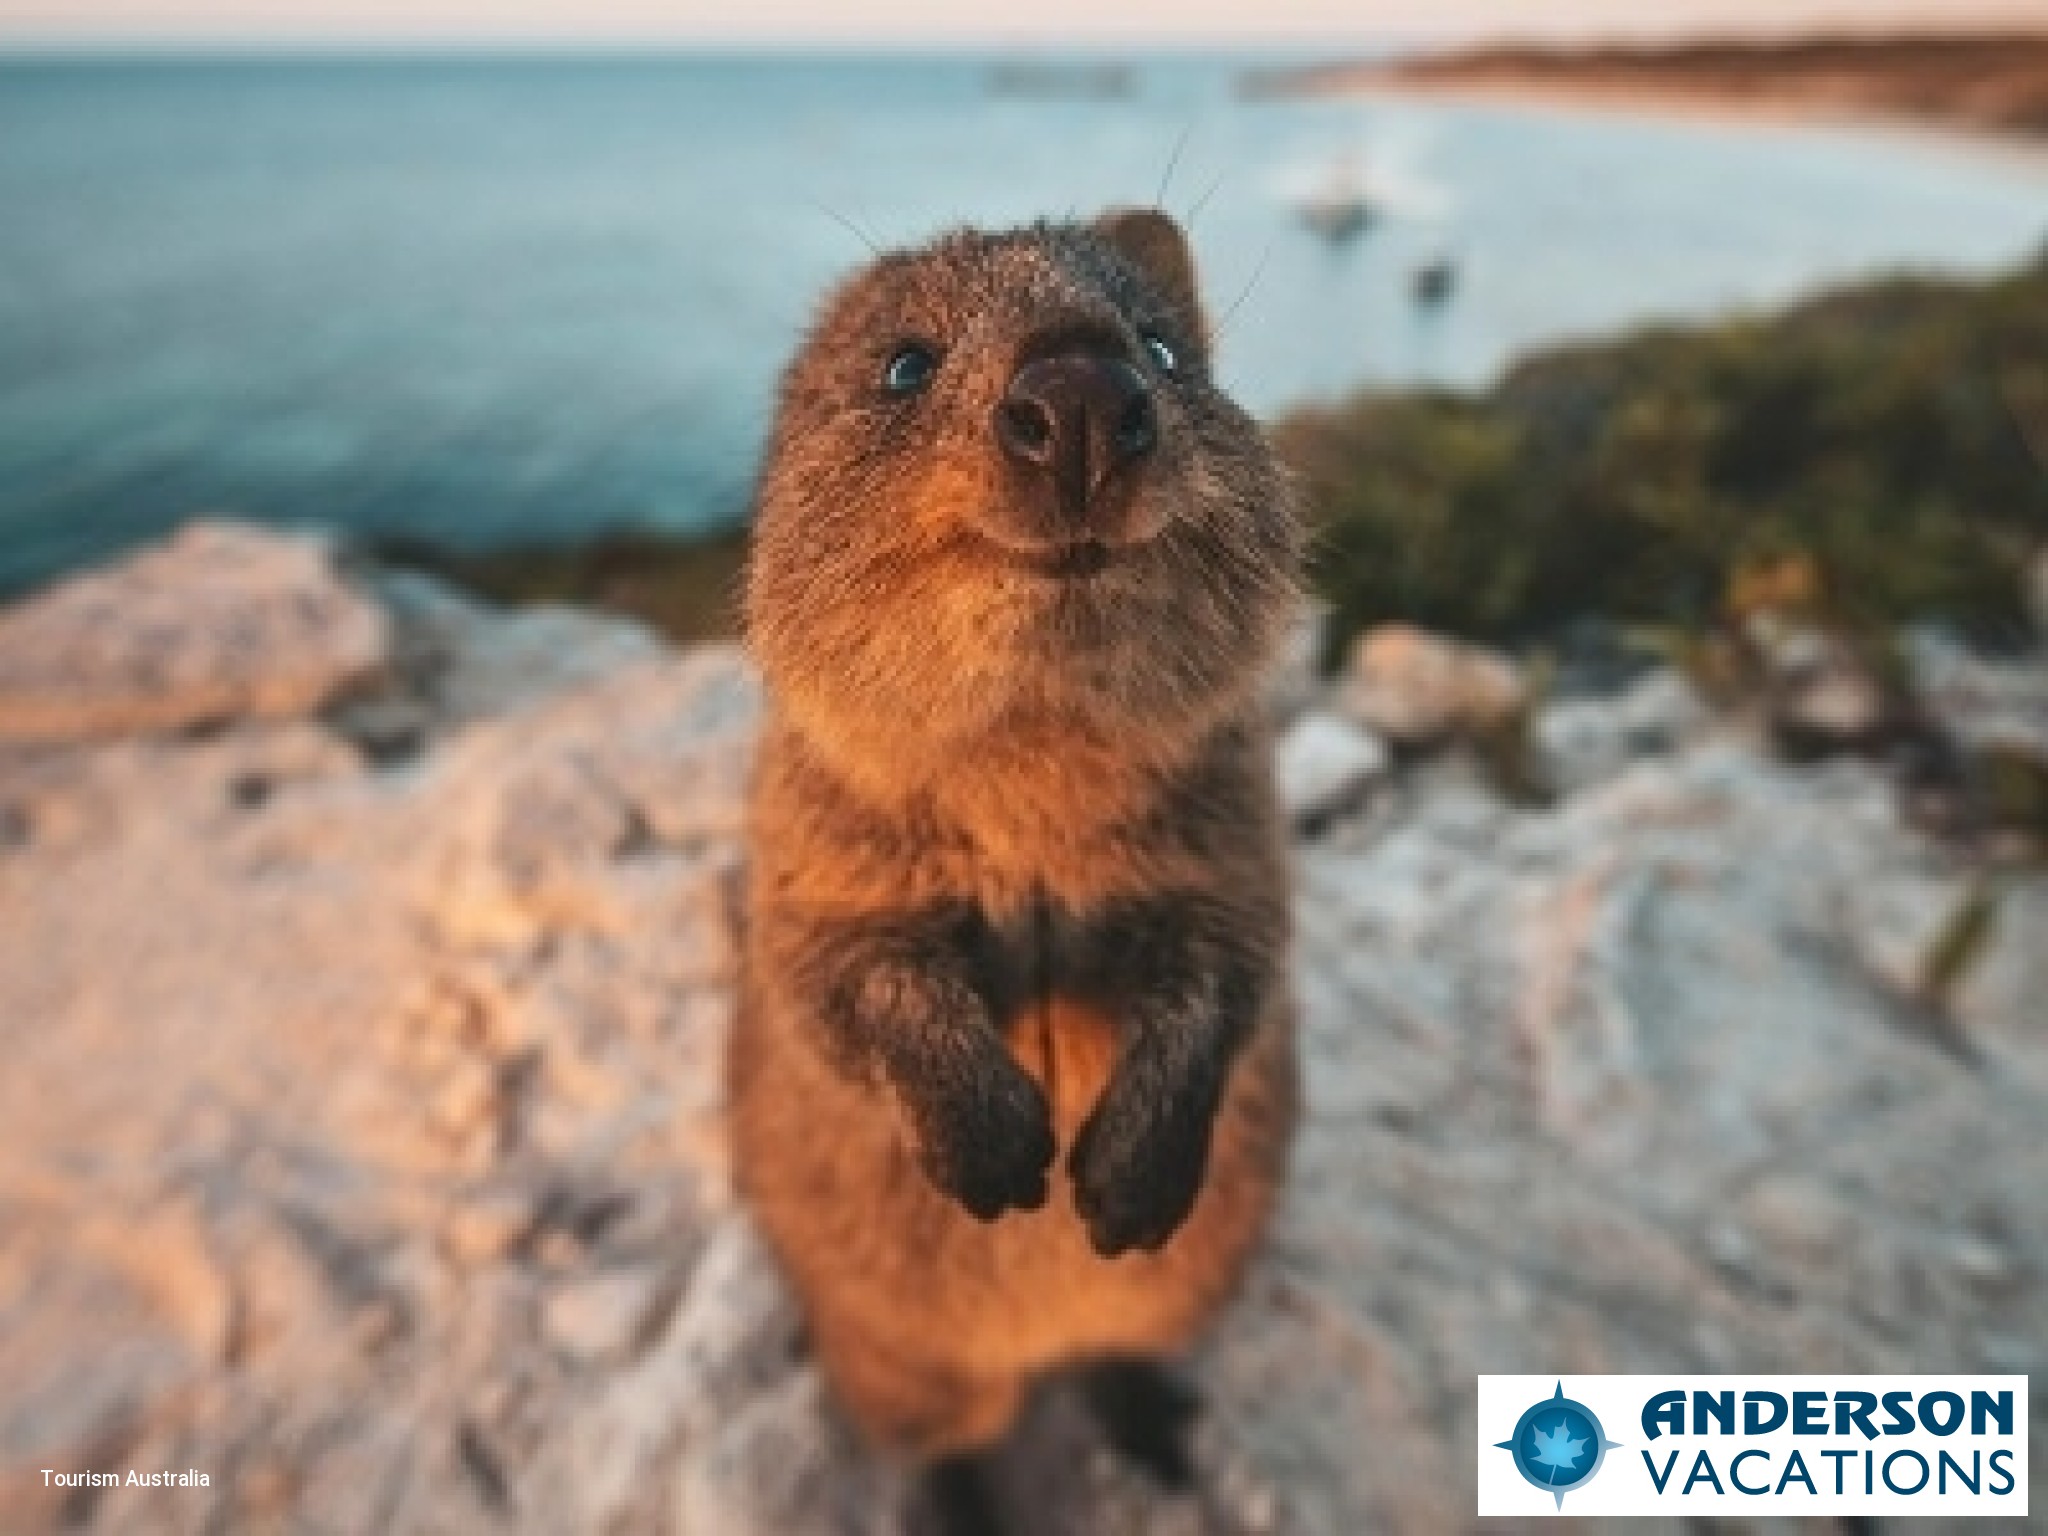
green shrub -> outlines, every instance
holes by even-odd
[[[1836,623],[1882,628],[1910,618],[1947,618],[1978,634],[2012,634],[2023,614],[2019,572],[2027,552],[2048,541],[2048,257],[2017,275],[1983,284],[1896,279],[1813,301],[1774,318],[1737,320],[1698,329],[1657,328],[1618,341],[1553,350],[1518,365],[1485,397],[1366,394],[1333,408],[1297,412],[1276,428],[1282,450],[1302,475],[1317,534],[1313,574],[1344,632],[1396,617],[1504,642],[1539,638],[1579,615],[1690,630],[1718,619],[1746,574],[1796,558],[1818,573],[1816,601]]]

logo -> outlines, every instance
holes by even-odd
[[[1477,1515],[1521,1520],[1656,1516],[1678,1522],[1753,1522],[1792,1517],[1997,1516],[2023,1523],[2028,1512],[2029,1388],[2027,1377],[1955,1374],[1879,1375],[1573,1375],[1569,1396],[1560,1376],[1546,1374],[1478,1376],[1472,1453],[1476,1456]],[[1609,1425],[1629,1436],[1625,1444],[1607,1438]]]
[[[1607,1449],[1619,1447],[1605,1436],[1598,1419],[1588,1407],[1564,1396],[1560,1379],[1553,1397],[1539,1401],[1521,1414],[1512,1437],[1496,1446],[1511,1453],[1517,1470],[1526,1481],[1553,1494],[1560,1509],[1565,1494],[1588,1483],[1598,1473]]]

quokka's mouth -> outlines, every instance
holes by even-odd
[[[1108,568],[1115,558],[1114,551],[1102,540],[1088,539],[1060,546],[1053,550],[1027,557],[1039,574],[1058,580],[1084,580],[1099,574]]]
[[[1051,545],[1021,546],[1000,539],[984,536],[981,542],[1009,569],[1050,582],[1083,582],[1100,575],[1116,563],[1119,551],[1104,539],[1083,538]]]

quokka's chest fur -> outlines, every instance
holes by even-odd
[[[1161,1248],[1105,1259],[1094,1248],[1068,1178],[1056,1175],[1043,1205],[982,1222],[934,1187],[921,1171],[912,1140],[886,1086],[854,1084],[828,1065],[795,1018],[747,1018],[736,1052],[736,1116],[742,1177],[756,1212],[805,1299],[816,1342],[855,1409],[884,1440],[904,1440],[882,1406],[863,1401],[876,1358],[917,1360],[937,1379],[1019,1381],[1051,1368],[1102,1357],[1173,1354],[1187,1345],[1232,1291],[1279,1195],[1299,1099],[1291,1000],[1277,992],[1235,1064],[1217,1113],[1202,1188],[1185,1221]],[[1061,1165],[1112,1079],[1123,1031],[1105,1006],[1052,992],[1017,1006],[1002,1030],[1005,1049],[1046,1096]],[[965,1417],[929,1432],[970,1437]]]

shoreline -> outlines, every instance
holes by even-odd
[[[1484,47],[1415,56],[1395,61],[1339,61],[1248,76],[1247,94],[1289,97],[1389,96],[1542,109],[1672,117],[1717,124],[1899,132],[1980,152],[1988,149],[2028,166],[2048,166],[2048,32],[1881,38],[1810,37],[1773,43],[1705,40],[1656,46]]]
[[[1784,96],[1744,96],[1677,87],[1594,81],[1507,80],[1442,82],[1383,78],[1353,83],[1301,87],[1288,93],[1333,97],[1427,100],[1459,105],[1606,117],[1653,117],[1756,132],[1788,128],[1873,133],[1951,149],[1977,157],[1989,156],[2048,177],[2048,138],[1878,108]]]

